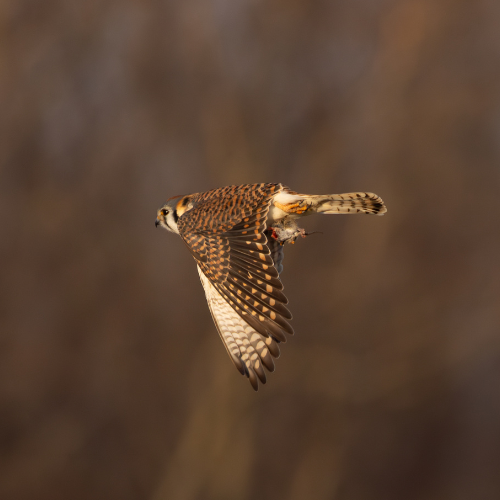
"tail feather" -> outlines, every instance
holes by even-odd
[[[386,207],[382,199],[374,193],[366,192],[354,192],[350,193],[329,195],[310,195],[304,196],[310,205],[310,210],[318,213],[331,214],[352,214],[361,213],[377,215],[384,215],[387,211]]]

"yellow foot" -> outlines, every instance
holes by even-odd
[[[275,206],[280,209],[287,213],[295,213],[299,215],[303,214],[304,212],[308,210],[309,207],[305,200],[302,200],[296,203],[282,204],[278,202],[274,202],[274,206]]]

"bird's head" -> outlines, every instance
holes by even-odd
[[[178,234],[177,222],[179,218],[186,210],[189,204],[189,196],[181,196],[183,195],[170,198],[158,211],[155,223],[155,227],[161,226],[171,232]]]

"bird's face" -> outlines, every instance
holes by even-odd
[[[178,214],[176,208],[179,197],[168,200],[158,211],[155,223],[156,227],[160,226],[166,229],[171,232],[179,234],[177,226]]]
[[[160,225],[169,231],[179,234],[177,223],[180,216],[189,208],[191,208],[190,201],[190,196],[181,196],[171,198],[158,210],[155,225],[156,227]]]

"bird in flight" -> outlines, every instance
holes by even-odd
[[[297,219],[314,214],[364,214],[383,215],[387,210],[381,198],[370,192],[357,192],[329,195],[313,195],[299,194],[280,184],[263,183],[222,187],[206,192],[172,197],[158,210],[155,224],[179,235],[194,257],[215,325],[230,357],[240,373],[248,378],[253,388],[258,391],[259,382],[266,383],[265,367],[269,372],[274,372],[274,360],[280,353],[278,343],[286,342],[287,336],[294,333],[289,321],[293,318],[286,305],[288,301],[284,294],[280,275],[283,269],[283,246],[309,234],[297,225]]]

